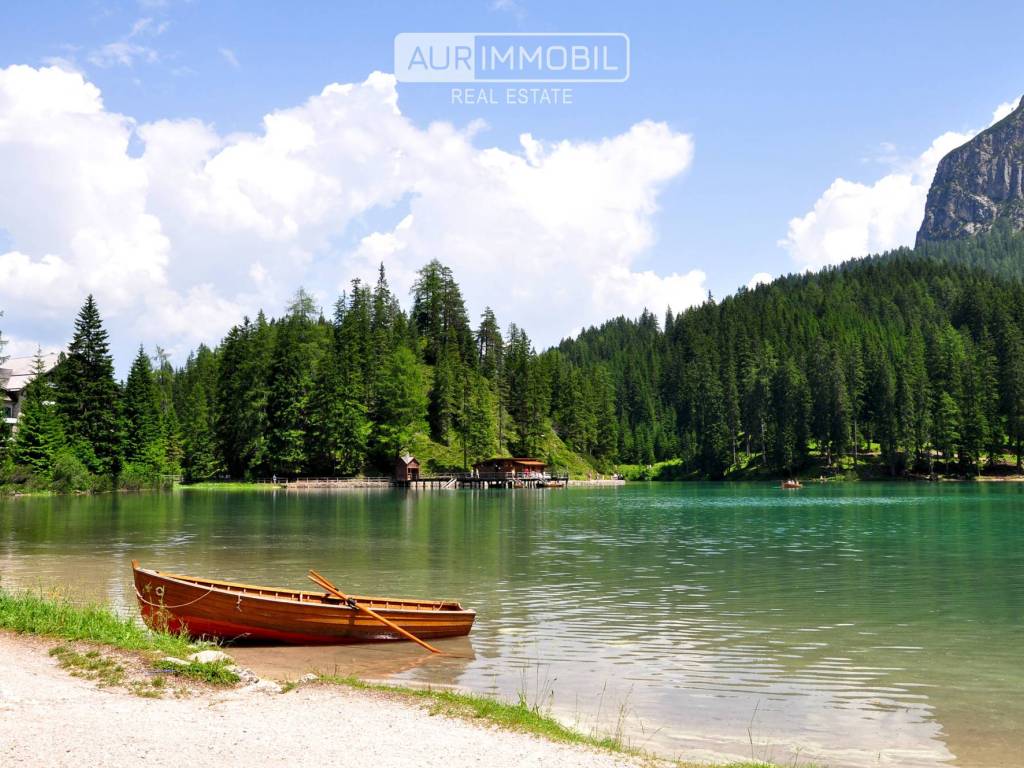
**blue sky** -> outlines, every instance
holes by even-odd
[[[649,120],[690,141],[689,153],[666,178],[650,177],[657,212],[637,213],[651,235],[627,256],[630,273],[705,274],[698,288],[724,296],[759,273],[774,275],[828,263],[863,248],[888,247],[906,240],[936,158],[921,159],[937,138],[952,133],[934,152],[944,151],[989,124],[997,107],[1015,101],[1024,89],[1024,67],[1016,55],[1024,14],[1021,3],[992,3],[981,14],[960,3],[782,3],[462,3],[195,3],[38,3],[7,7],[0,25],[0,66],[57,64],[100,89],[104,112],[124,116],[137,126],[163,121],[199,121],[225,142],[236,133],[259,135],[266,114],[300,106],[330,83],[363,83],[373,71],[392,72],[392,39],[402,31],[622,31],[632,42],[631,80],[623,84],[576,85],[572,106],[451,105],[449,85],[397,84],[398,108],[422,132],[438,120],[469,131],[472,147],[522,155],[521,133],[543,142],[587,144],[626,134],[637,124]],[[2,294],[0,329],[19,345],[60,343],[63,323],[57,306],[37,313]],[[328,236],[327,251],[353,249],[373,231],[386,235],[404,218],[419,186],[412,184],[400,201],[367,208]],[[610,309],[609,298],[579,320],[553,295],[548,317],[524,308],[528,328],[541,344],[551,342]],[[278,301],[284,290],[241,299],[221,289],[225,312],[207,328],[172,329],[163,343],[181,352],[208,334],[215,341],[231,308]],[[329,296],[354,268],[317,251],[308,270],[287,270]],[[159,341],[157,328],[134,330],[133,313],[146,310],[111,298],[120,351]],[[0,251],[13,247],[35,265],[45,254],[25,249],[21,221],[0,196]],[[172,274],[185,246],[168,222],[174,214],[156,214],[171,241],[163,268]],[[491,301],[483,288],[466,290],[474,313]],[[146,140],[130,130],[128,156],[146,152]],[[820,203],[817,218],[792,231],[789,222],[807,215]],[[187,276],[167,280],[180,293],[189,289]],[[832,187],[838,178],[860,185]],[[623,300],[622,312],[633,313],[633,303]],[[651,301],[672,294],[658,288]],[[692,301],[692,290],[676,303]]]

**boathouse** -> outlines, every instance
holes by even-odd
[[[416,458],[406,453],[398,458],[395,469],[395,481],[402,483],[419,480],[420,471],[420,464]]]
[[[505,475],[511,475],[515,477],[527,477],[539,475],[544,475],[546,468],[545,462],[534,458],[496,457],[475,463],[473,466],[475,474],[482,477]]]

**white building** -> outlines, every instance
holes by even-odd
[[[22,357],[12,357],[0,364],[0,407],[5,422],[10,425],[15,425],[20,415],[21,403],[25,388],[35,376],[36,369],[35,365],[36,355]],[[41,354],[44,372],[49,372],[56,366],[59,358],[59,352]]]

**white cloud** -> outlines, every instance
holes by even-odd
[[[772,282],[773,277],[770,273],[764,272],[756,272],[747,283],[746,287],[751,290],[762,284],[768,284]]]
[[[126,35],[119,40],[103,45],[89,53],[87,57],[88,61],[94,65],[103,68],[118,66],[132,67],[136,62],[153,64],[159,60],[159,54],[153,47],[136,42],[139,37],[158,37],[166,31],[169,25],[167,21],[156,21],[150,17],[144,17],[136,20]]]
[[[241,66],[236,54],[232,49],[226,48],[220,48],[219,52],[222,58],[235,70],[240,70]]]
[[[778,242],[803,269],[814,269],[905,245],[912,245],[923,217],[927,193],[939,162],[948,152],[972,138],[978,131],[947,132],[936,138],[923,153],[909,161],[895,162],[896,169],[876,181],[868,184],[837,178],[825,191],[806,214],[790,220],[786,237]],[[990,125],[1008,115],[1017,106],[1013,101],[999,105],[994,112]]]
[[[138,61],[146,63],[154,63],[159,59],[157,51],[152,48],[139,44],[126,41],[118,41],[106,44],[91,52],[88,57],[89,62],[102,68],[107,68],[115,66],[122,66],[131,67]]]
[[[660,188],[686,171],[693,156],[693,140],[661,123],[641,122],[619,135],[591,142],[546,142],[524,134],[519,152],[473,146],[478,123],[461,130],[442,122],[419,128],[399,112],[394,77],[376,72],[359,84],[331,84],[301,105],[267,114],[259,132],[223,136],[199,120],[159,121],[142,125],[104,108],[99,90],[75,72],[14,66],[0,71],[0,223],[13,243],[0,257],[0,303],[21,336],[43,317],[69,322],[86,292],[94,292],[115,336],[130,350],[139,340],[181,352],[199,341],[216,342],[230,324],[261,307],[277,312],[300,283],[313,290],[326,306],[353,276],[372,279],[381,260],[403,301],[419,267],[435,256],[453,267],[474,315],[490,303],[503,321],[523,324],[541,346],[611,315],[684,308],[705,298],[704,273],[698,270],[664,276],[634,268],[655,242],[653,223]],[[140,157],[126,151],[133,132],[144,146]]]

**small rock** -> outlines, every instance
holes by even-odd
[[[308,683],[315,682],[319,679],[318,675],[311,673],[307,673],[300,677],[298,681],[300,683]]]
[[[245,690],[259,693],[278,694],[282,692],[282,687],[276,682],[269,680],[258,680],[258,681],[246,687]]]
[[[191,654],[188,658],[191,661],[205,664],[225,661],[229,662],[233,661],[232,657],[220,651],[212,650],[207,650]]]
[[[187,666],[190,662],[174,657],[162,657],[158,662],[158,664],[176,666]]]
[[[231,665],[227,669],[237,675],[241,684],[246,685],[250,685],[259,681],[259,677],[255,673],[248,669],[237,665]]]

